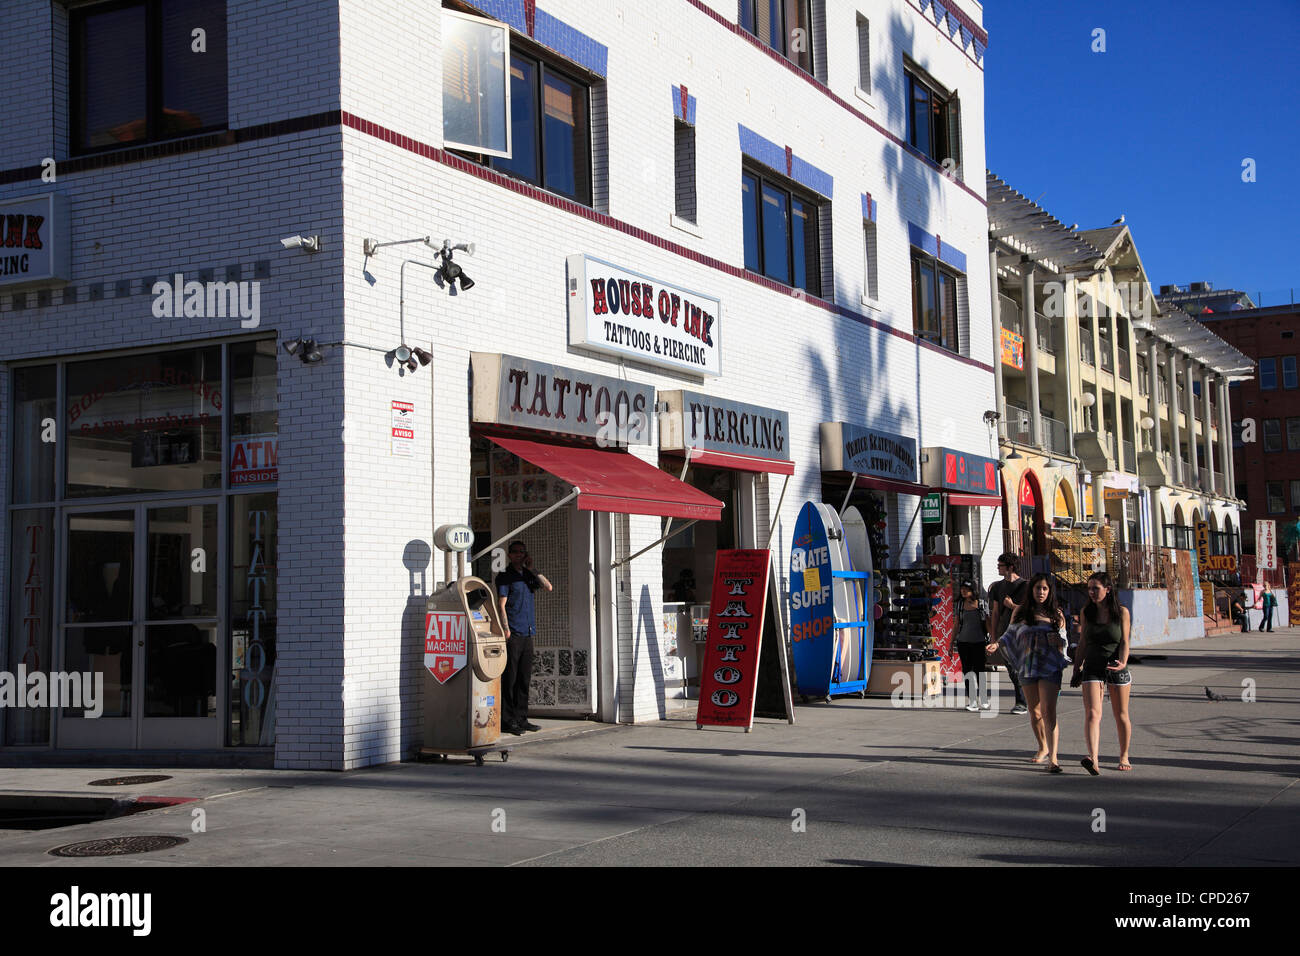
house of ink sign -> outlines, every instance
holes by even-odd
[[[501,354],[471,352],[473,378],[472,399],[473,420],[478,423],[509,425],[598,439],[617,445],[649,444],[655,391],[652,386]]]
[[[568,256],[568,298],[570,345],[704,376],[721,376],[720,343],[721,303],[718,299],[584,255]]]
[[[821,424],[821,454],[823,471],[856,473],[860,476],[872,476],[911,483],[917,483],[916,440],[897,434],[843,422],[831,422]]]
[[[691,451],[691,458],[702,463],[787,474],[794,473],[789,450],[789,416],[787,412],[717,398],[685,390],[660,392],[660,398],[668,413],[660,419],[660,448],[664,451]]]
[[[52,194],[0,202],[0,287],[18,287],[29,284],[68,282],[70,278],[70,244],[66,198],[59,194]]]

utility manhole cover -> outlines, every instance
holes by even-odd
[[[114,856],[148,852],[172,848],[187,843],[187,838],[161,835],[119,837],[89,841],[65,845],[49,850],[49,854],[61,857],[93,857]]]
[[[171,779],[170,775],[135,775],[100,779],[91,781],[89,785],[98,786],[123,786],[156,783]]]

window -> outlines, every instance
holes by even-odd
[[[1268,481],[1266,484],[1266,493],[1268,512],[1271,514],[1284,513],[1286,509],[1283,497],[1283,482],[1279,481]]]
[[[859,68],[858,87],[862,92],[870,94],[872,89],[870,62],[870,36],[869,21],[859,13],[857,19],[858,59]]]
[[[70,22],[70,109],[74,152],[87,152],[193,135],[227,127],[226,0],[141,0],[72,10]]]
[[[1263,419],[1263,451],[1268,452],[1278,452],[1282,450],[1281,426],[1280,419]]]
[[[907,142],[937,163],[951,169],[960,178],[961,151],[960,144],[960,112],[958,99],[908,70],[906,76],[908,102],[907,123]]]
[[[877,301],[879,297],[878,278],[877,233],[876,223],[864,220],[864,297],[872,301]]]
[[[1286,356],[1282,358],[1282,378],[1283,388],[1288,389],[1296,389],[1298,384],[1297,379],[1296,356]]]
[[[541,61],[512,48],[510,58],[511,157],[488,157],[487,166],[587,205],[592,204],[591,148],[588,86]]]
[[[740,0],[740,24],[742,28],[809,74],[813,73],[810,0]]]
[[[1300,451],[1300,418],[1296,417],[1288,417],[1286,421],[1287,451]]]
[[[509,87],[505,78],[505,65],[509,52],[509,28],[504,24],[444,9],[442,15],[443,108],[444,145],[500,156],[510,156]]]
[[[1293,510],[1300,511],[1300,480],[1290,480],[1290,487],[1291,503]]]
[[[959,352],[957,317],[958,311],[958,275],[945,267],[937,260],[913,249],[912,258],[912,279],[915,335],[954,352]]]
[[[745,268],[779,282],[804,289],[813,295],[820,296],[819,205],[816,200],[786,188],[774,180],[746,169],[742,174]]]
[[[1089,366],[1095,366],[1092,318],[1079,317],[1080,333],[1080,350],[1082,362]]]
[[[1259,378],[1261,390],[1269,390],[1276,389],[1277,383],[1276,358],[1262,358],[1259,362]]]
[[[677,216],[692,223],[697,222],[696,175],[695,127],[681,121],[675,121],[674,146],[675,212]]]

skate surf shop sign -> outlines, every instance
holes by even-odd
[[[584,255],[568,256],[568,300],[570,345],[703,376],[721,376],[719,338],[721,318],[721,300]]]
[[[622,445],[650,445],[654,395],[653,387],[597,374],[542,363],[503,354],[471,353],[473,376],[473,418],[476,423],[508,425],[605,440]]]
[[[67,282],[70,278],[70,245],[66,199],[58,193],[0,202],[0,287],[18,287],[29,284]]]
[[[426,616],[426,630],[424,652],[424,665],[438,683],[443,684],[466,666],[468,658],[468,619],[464,614],[456,612],[429,612]]]

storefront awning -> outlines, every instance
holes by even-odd
[[[493,443],[573,485],[578,492],[577,506],[583,510],[623,514],[639,514],[713,521],[720,520],[723,503],[628,453],[581,447],[574,447],[522,439],[491,436]]]
[[[929,493],[930,489],[926,486],[915,483],[859,474],[856,479],[856,487],[868,488],[873,490],[898,493],[906,495],[923,496]]]
[[[947,492],[948,505],[979,507],[1001,507],[1003,503],[1001,496],[992,495],[963,494]],[[943,489],[934,489],[938,492]]]
[[[691,464],[750,472],[779,474],[788,476],[794,474],[794,463],[790,461],[780,461],[739,454],[696,448],[690,448],[689,452]],[[680,451],[667,450],[664,454],[681,455]]]

